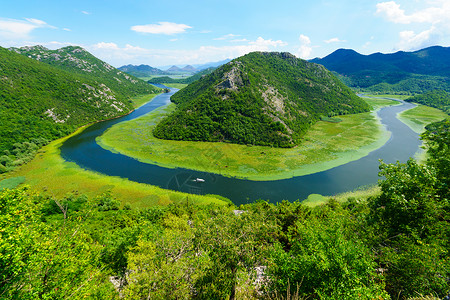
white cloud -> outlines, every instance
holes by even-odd
[[[328,44],[331,43],[337,43],[346,42],[346,40],[340,40],[339,38],[335,37],[336,38],[332,38],[328,40],[323,41]]]
[[[86,15],[90,15],[92,13],[85,11],[81,11],[81,13]]]
[[[266,51],[271,47],[279,47],[288,45],[287,43],[280,40],[278,40],[274,41],[270,39],[268,40],[263,39],[262,37],[258,37],[256,41],[250,41],[249,44],[256,47],[263,49],[265,49],[261,51]]]
[[[442,6],[437,6],[429,7],[425,9],[409,14],[409,15],[405,13],[405,10],[401,9],[399,4],[394,1],[387,2],[381,2],[376,5],[377,9],[376,13],[383,15],[390,21],[396,23],[404,24],[419,23],[436,23],[440,22],[445,19],[449,20],[450,6],[448,1],[438,1],[433,3],[437,4]]]
[[[241,56],[254,51],[272,51],[276,49],[287,45],[287,43],[280,40],[275,40],[260,38],[237,45],[231,45],[218,47],[216,46],[202,46],[196,49],[188,50],[147,49],[135,46],[127,45],[123,47],[111,42],[101,42],[90,46],[84,47],[89,51],[101,59],[117,67],[126,64],[148,64],[152,66],[156,66],[178,64],[186,64],[203,63]]]
[[[71,29],[67,28],[63,28],[64,31],[69,31],[67,32],[73,31]]]
[[[424,24],[415,26],[414,30],[409,29],[405,29],[398,33],[400,40],[396,46],[398,50],[415,50],[445,42],[447,44],[450,37],[450,1],[446,0],[425,1],[427,5],[425,8],[408,13],[403,9],[395,1],[383,2],[378,3],[376,13],[384,16],[389,21],[398,24]]]
[[[40,28],[50,28],[54,29],[57,27],[52,26],[41,20],[29,18],[22,20],[12,19],[0,18],[0,38],[4,39],[19,40],[27,39],[33,30]]]
[[[133,26],[132,25],[131,30],[142,33],[159,34],[171,35],[184,32],[188,29],[193,27],[184,24],[180,24],[169,22],[160,22],[157,24],[139,25]]]
[[[312,49],[311,45],[311,41],[309,37],[305,35],[302,34],[299,36],[300,46],[297,51],[297,56],[301,57],[299,58],[307,59],[311,57]]]
[[[218,38],[213,39],[216,40],[224,40],[231,39],[235,37],[239,37],[240,35],[231,34],[227,34],[227,35],[222,36]]]
[[[429,29],[418,33],[416,33],[413,31],[403,31],[399,33],[400,41],[397,45],[398,50],[417,50],[437,44],[440,38],[438,32],[437,34],[436,29],[434,26]]]

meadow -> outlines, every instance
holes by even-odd
[[[418,104],[418,106],[406,111],[402,112],[396,116],[413,130],[419,134],[425,131],[425,126],[430,123],[440,121],[449,117],[446,113],[438,109],[431,107]]]
[[[172,103],[137,119],[115,125],[102,136],[97,139],[98,143],[106,149],[136,158],[142,162],[154,164],[170,168],[180,167],[235,177],[253,180],[275,180],[310,174],[326,170],[360,158],[383,145],[389,138],[389,134],[381,125],[374,112],[340,116],[341,122],[337,123],[319,121],[308,132],[299,146],[292,148],[275,148],[260,146],[252,146],[227,143],[201,142],[162,140],[155,138],[152,134],[153,127],[166,115],[176,109]],[[373,106],[375,110],[383,106],[397,104],[398,102],[385,99],[366,98],[368,103]]]

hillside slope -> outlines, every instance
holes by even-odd
[[[34,60],[0,47],[0,172],[5,171],[5,167],[20,163],[20,155],[49,141],[71,133],[75,128],[94,121],[106,119],[122,115],[132,110],[132,106],[128,98],[117,92],[102,82],[71,72]]]
[[[97,58],[82,48],[77,46],[70,46],[54,50],[50,50],[42,46],[28,46],[19,48],[10,48],[10,50],[28,57],[45,63],[66,71],[81,75],[82,76],[103,83],[116,93],[124,97],[129,97],[144,94],[153,93],[158,89],[153,86],[149,85],[145,82],[131,75],[125,73],[117,69],[105,62]]]
[[[450,47],[445,47],[435,46],[412,52],[405,52],[401,51],[390,54],[375,53],[370,55],[362,55],[353,50],[345,49],[340,49],[321,59],[313,59],[312,62],[324,65],[327,69],[334,71],[343,76],[342,79],[347,85],[352,87],[366,89],[370,91],[401,92],[421,93],[427,91],[435,89],[442,89],[450,91]]]
[[[322,66],[304,61],[288,53],[275,53],[253,52],[234,60],[186,87],[174,95],[171,100],[178,105],[177,110],[158,124],[153,133],[158,138],[178,140],[209,141],[222,141],[241,144],[263,145],[281,147],[291,147],[297,144],[301,137],[310,126],[322,117],[327,117],[344,114],[368,111],[369,106]]]
[[[169,75],[170,73],[164,71],[147,65],[142,64],[140,65],[133,65],[129,64],[118,68],[118,70],[122,71],[134,76],[139,77],[146,77],[154,75]]]

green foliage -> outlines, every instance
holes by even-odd
[[[382,164],[380,174],[385,176],[385,180],[380,183],[382,194],[378,197],[371,199],[369,204],[371,209],[368,220],[377,233],[376,238],[371,241],[375,248],[386,275],[386,289],[393,296],[401,292],[404,297],[412,297],[418,293],[425,295],[430,294],[442,296],[448,293],[449,289],[448,280],[450,276],[450,258],[448,250],[450,246],[449,212],[450,211],[448,186],[449,180],[448,164],[450,158],[448,133],[449,120],[429,125],[423,137],[429,149],[429,157],[424,165],[419,165],[411,159],[405,164]]]
[[[235,143],[281,147],[291,147],[298,143],[301,137],[309,127],[323,116],[331,117],[338,115],[368,111],[368,105],[355,95],[334,76],[323,67],[301,60],[287,53],[267,53],[253,52],[218,68],[212,73],[196,81],[172,96],[171,100],[178,105],[177,110],[159,123],[153,132],[155,137],[176,140],[209,141],[222,141]]]
[[[423,166],[410,159],[407,163],[381,164],[380,194],[367,200],[351,196],[344,204],[332,199],[311,209],[298,201],[273,204],[262,201],[244,205],[233,211],[233,206],[196,206],[187,200],[181,204],[143,209],[122,209],[111,194],[106,193],[92,199],[73,193],[62,199],[44,197],[25,188],[0,191],[0,299],[45,299],[88,298],[111,299],[121,297],[125,299],[246,299],[272,298],[287,295],[311,299],[406,299],[419,295],[443,297],[449,293],[450,264],[449,191],[449,120],[430,125],[423,137],[430,155]],[[110,276],[116,279],[117,284],[114,288],[109,280]]]
[[[447,113],[448,114],[450,114],[450,95],[448,92],[441,90],[433,90],[426,93],[419,95],[414,96],[407,99],[404,101],[410,102],[417,103],[437,108]]]
[[[171,83],[188,84],[192,83],[213,72],[216,68],[212,67],[206,69],[196,73],[193,75],[186,78],[177,79],[166,76],[158,77],[153,78],[148,81],[149,83],[162,84],[168,83],[169,84]]]
[[[351,218],[351,215],[327,211],[323,216],[297,220],[289,229],[289,248],[282,244],[277,244],[271,254],[271,263],[268,268],[268,275],[271,279],[268,291],[279,291],[283,293],[289,289],[291,294],[297,293],[302,297],[311,297],[323,299],[365,299],[386,298],[387,294],[383,290],[383,284],[382,277],[378,276],[375,271],[376,264],[373,256],[370,251],[358,237],[348,232],[353,228],[346,223],[345,218]]]
[[[449,70],[450,64],[447,58],[449,54],[450,48],[435,46],[412,52],[405,52],[401,51],[391,54],[385,54],[377,53],[369,55],[362,55],[352,50],[340,49],[327,56],[322,59],[314,59],[313,62],[321,64],[327,68],[339,74],[340,79],[347,85],[358,90],[375,93],[414,94],[418,94],[433,90],[440,89],[450,92],[450,85],[449,80],[450,74]]]
[[[56,68],[69,72],[78,74],[85,78],[99,82],[104,84],[123,100],[142,94],[147,94],[154,93],[160,89],[147,84],[143,81],[131,75],[128,75],[97,58],[79,46],[69,46],[55,50],[50,50],[41,46],[35,46],[33,47],[11,48],[12,51],[37,60],[50,65]]]
[[[119,116],[129,112],[132,108],[129,97],[142,93],[149,93],[157,89],[141,81],[134,79],[123,73],[117,75],[119,71],[99,60],[80,48],[74,47],[52,51],[37,47],[14,49],[25,54],[21,55],[0,47],[0,173],[7,171],[30,160],[35,155],[38,148],[52,140],[62,137],[72,132],[78,127],[93,122]],[[41,54],[40,62],[23,55],[36,57]],[[55,55],[59,56],[61,60],[56,60]]]

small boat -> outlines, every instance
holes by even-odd
[[[195,180],[194,178],[194,182],[205,182],[205,180],[200,178],[196,178]]]

